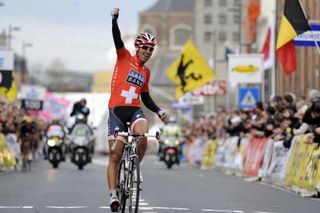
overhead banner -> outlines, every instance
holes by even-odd
[[[40,111],[43,107],[43,102],[45,98],[46,88],[41,86],[33,85],[22,85],[21,88],[21,108],[28,110]]]
[[[63,117],[67,111],[67,109],[70,103],[70,101],[60,97],[52,93],[48,92],[46,92],[45,99],[44,103],[43,110],[39,112],[39,116],[47,120],[55,119],[59,119]]]
[[[6,95],[6,94],[10,89],[12,85],[13,80],[13,76],[12,72],[14,68],[14,52],[10,50],[1,50],[0,48],[0,88],[3,88],[3,92],[0,92],[0,94],[4,94],[5,97]]]
[[[4,50],[0,49],[0,70],[11,71],[15,70],[14,69],[14,52],[11,50]]]
[[[262,83],[263,65],[263,59],[262,54],[229,54],[228,57],[228,73],[229,81],[232,86],[235,86],[242,83]]]

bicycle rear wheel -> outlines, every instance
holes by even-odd
[[[139,202],[140,190],[140,163],[138,157],[134,157],[131,161],[129,177],[130,188],[129,201],[129,212],[132,213],[138,213]]]
[[[125,160],[121,160],[118,170],[118,178],[117,193],[119,200],[120,204],[120,208],[118,212],[124,213],[125,211],[127,197],[128,197],[126,193],[126,189],[128,186],[128,182],[126,173],[127,173],[125,169]]]

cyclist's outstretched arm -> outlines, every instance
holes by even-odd
[[[160,119],[164,122],[167,122],[169,115],[164,111],[159,108],[153,100],[150,95],[149,92],[144,92],[142,93],[141,94],[141,99],[145,106],[150,110],[157,114]]]
[[[119,8],[115,8],[112,13],[112,31],[114,42],[116,49],[120,49],[124,47],[124,44],[121,38],[121,34],[118,25],[117,20],[119,16]]]
[[[161,110],[160,109],[153,100],[150,95],[149,92],[143,92],[145,93],[141,93],[141,99],[145,106],[150,110],[155,113],[157,113]]]

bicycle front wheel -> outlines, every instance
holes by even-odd
[[[129,181],[130,183],[129,205],[129,212],[132,213],[138,213],[139,202],[140,190],[140,162],[138,158],[139,157],[135,157],[131,160],[130,175]]]
[[[120,211],[118,212],[124,213],[125,211],[127,195],[126,192],[128,180],[127,182],[127,176],[125,166],[125,161],[123,160],[121,160],[118,170],[118,177],[117,192],[120,204]]]

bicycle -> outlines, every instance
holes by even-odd
[[[126,209],[126,204],[128,199],[128,206],[129,213],[137,213],[139,206],[139,198],[141,189],[140,172],[140,162],[137,153],[137,146],[140,142],[140,138],[145,137],[154,137],[159,141],[159,133],[156,133],[156,135],[150,134],[149,133],[137,134],[130,132],[118,132],[115,137],[120,136],[127,138],[124,143],[125,145],[123,155],[118,168],[118,176],[117,193],[119,200],[120,204],[118,212],[124,213]]]

